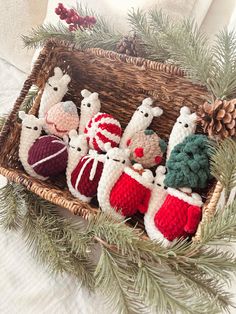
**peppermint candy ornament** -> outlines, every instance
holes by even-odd
[[[101,177],[105,155],[99,155],[95,150],[91,150],[88,155],[82,157],[77,165],[71,174],[71,185],[73,188],[72,194],[79,198],[81,200],[85,202],[90,202],[92,198],[96,196],[97,192],[98,184]]]
[[[40,137],[44,123],[44,119],[39,119],[32,115],[27,114],[23,111],[19,111],[19,116],[22,121],[22,127],[20,140],[19,153],[19,157],[22,164],[26,172],[30,175],[36,178],[41,180],[45,180],[49,177],[55,176],[65,171],[67,163],[67,157],[68,157],[66,144],[61,140],[54,136],[42,136]]]
[[[106,143],[110,143],[111,147],[117,147],[119,144],[121,137],[122,131],[121,126],[118,120],[115,119],[112,115],[105,113],[98,113],[90,120],[86,127],[84,132],[87,136],[88,141],[90,148],[91,148],[99,152],[105,152],[105,150],[104,146]]]

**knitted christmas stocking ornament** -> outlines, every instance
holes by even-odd
[[[121,215],[114,210],[110,203],[110,194],[112,189],[122,174],[125,167],[130,164],[129,155],[129,150],[126,149],[112,148],[110,143],[106,143],[104,147],[107,151],[106,158],[104,163],[104,167],[102,173],[98,186],[97,192],[97,196],[100,208],[105,212],[112,215],[117,219],[121,219]]]
[[[178,190],[171,188],[167,189],[168,194],[164,202],[154,217],[154,222],[157,229],[156,235],[156,239],[163,241],[165,238],[164,245],[182,237],[184,238],[188,236],[193,235],[196,231],[199,223],[201,219],[201,208],[203,203],[199,194],[193,193],[189,195],[185,193]]]
[[[89,121],[99,112],[101,108],[101,104],[98,96],[99,96],[97,92],[92,93],[86,89],[85,89],[81,91],[81,94],[84,99],[82,100],[80,110],[80,119],[79,134],[84,134],[85,128]]]
[[[69,75],[65,74],[63,76],[63,74],[62,70],[58,67],[57,66],[54,70],[54,75],[48,79],[48,80],[45,85],[42,95],[41,101],[39,109],[39,118],[40,118],[44,117],[46,113],[52,106],[61,101],[65,94],[67,93],[68,89],[68,84],[70,83],[71,79]]]
[[[76,106],[72,101],[67,101],[65,102],[61,102],[54,105],[50,108],[46,114],[45,118],[46,122],[45,123],[45,127],[44,127],[46,132],[57,136],[62,138],[66,135],[68,135],[69,131],[74,130],[72,129],[77,129],[79,125],[79,118]]]
[[[54,136],[40,136],[44,122],[44,119],[39,119],[32,115],[29,115],[24,112],[20,111],[19,114],[20,119],[22,119],[22,128],[20,140],[19,153],[19,157],[24,168],[27,173],[32,176],[38,179],[45,180],[49,177],[55,176],[65,171],[68,157],[67,148],[64,142],[58,138]]]
[[[77,197],[81,200],[85,202],[90,202],[92,198],[96,196],[97,192],[98,184],[101,177],[104,162],[105,158],[105,155],[99,155],[95,150],[90,150],[88,155],[82,157],[77,165],[71,174],[71,184],[73,188],[72,194]]]
[[[91,148],[99,152],[105,152],[105,147],[103,146],[107,143],[108,143],[113,147],[117,147],[119,144],[122,132],[122,130],[119,121],[115,119],[112,115],[104,113],[98,113],[90,120],[86,127],[84,132],[87,136],[90,148]]]
[[[125,129],[122,137],[120,143],[120,147],[123,148],[127,148],[131,139],[137,131],[142,131],[146,129],[151,123],[154,117],[158,117],[162,115],[163,111],[163,110],[158,107],[152,108],[151,106],[153,102],[152,98],[147,98],[142,101],[142,103],[137,109],[134,113],[130,121]]]
[[[180,109],[180,114],[175,123],[170,134],[169,141],[167,149],[167,160],[168,160],[173,149],[176,145],[182,142],[188,136],[195,133],[197,122],[197,117],[196,113],[191,113],[190,109],[185,106]]]
[[[167,188],[164,184],[166,169],[164,166],[158,166],[156,170],[156,175],[151,193],[151,196],[149,204],[148,209],[144,217],[144,223],[146,231],[151,240],[158,240],[159,238],[159,233],[157,236],[157,229],[154,220],[154,218],[159,209],[162,205],[168,193],[167,192]]]
[[[124,171],[113,187],[110,194],[110,204],[112,208],[123,216],[131,216],[138,211],[144,213],[147,211],[151,194],[151,190],[153,185],[153,175],[151,171],[143,168],[140,164],[136,164],[132,167],[125,167]]]

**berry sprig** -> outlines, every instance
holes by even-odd
[[[62,3],[59,3],[55,10],[55,13],[59,16],[61,20],[65,20],[66,23],[69,24],[69,30],[72,31],[79,29],[83,31],[85,29],[90,28],[94,26],[96,22],[96,18],[92,16],[81,16],[73,9],[66,9]]]

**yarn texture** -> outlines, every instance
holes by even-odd
[[[63,141],[56,137],[51,135],[45,135],[38,138],[29,150],[28,155],[28,163],[37,174],[44,177],[53,177],[58,175],[61,173],[65,172],[67,165],[68,154],[66,145]]]
[[[131,152],[130,157],[131,161],[133,161],[141,164],[145,168],[150,168],[161,163],[163,155],[166,149],[166,143],[161,139],[159,137],[153,130],[147,130],[143,131],[140,131],[135,134],[134,135],[131,139],[128,146]]]
[[[151,240],[159,240],[163,238],[156,226],[154,220],[154,218],[159,209],[162,205],[168,193],[167,192],[167,188],[164,184],[166,169],[164,166],[159,166],[156,170],[156,174],[153,186],[151,192],[151,196],[147,212],[145,213],[144,220],[145,229],[147,233]]]
[[[182,143],[177,145],[173,150],[169,159],[167,163],[167,174],[165,180],[165,184],[169,187],[179,188],[182,187],[198,188],[202,188],[206,187],[208,181],[211,176],[210,173],[209,154],[210,152],[208,144],[208,138],[204,135],[197,134],[188,136]]]
[[[147,211],[151,194],[153,176],[150,170],[144,170],[139,164],[132,167],[126,167],[123,173],[118,180],[114,186],[111,191],[110,198],[110,203],[113,208],[124,216],[131,216],[138,211],[144,213]]]
[[[185,106],[180,109],[180,114],[175,123],[170,134],[169,139],[167,150],[167,160],[168,160],[174,147],[180,143],[182,143],[186,137],[190,135],[195,133],[196,129],[197,121],[197,117],[196,113],[191,113],[190,109]]]
[[[158,211],[155,215],[154,220],[156,227],[163,237],[169,241],[192,235],[196,232],[199,222],[200,222],[202,213],[201,212],[202,201],[200,195],[195,193],[188,195],[182,192],[171,188],[167,189],[168,194],[164,202]]]
[[[80,119],[79,134],[84,134],[85,129],[89,121],[100,111],[101,107],[101,102],[100,102],[98,93],[95,92],[93,93],[86,89],[85,89],[81,91],[81,96],[82,94],[83,100],[81,101],[80,114]]]
[[[63,74],[62,70],[58,67],[54,67],[54,75],[49,78],[45,85],[44,90],[42,94],[39,110],[39,118],[43,118],[49,109],[54,105],[61,101],[65,94],[67,93],[68,89],[68,84],[70,83],[71,79],[69,75],[67,74]]]
[[[90,120],[86,127],[84,132],[87,136],[90,148],[91,148],[99,152],[104,152],[105,150],[104,146],[106,143],[110,143],[112,148],[113,147],[117,147],[119,145],[121,137],[122,131],[121,126],[118,120],[115,119],[112,115],[105,113],[98,113]]]
[[[123,135],[121,139],[120,146],[122,148],[127,148],[129,144],[131,139],[134,135],[136,133],[140,131],[144,131],[147,127],[148,128],[152,121],[154,117],[158,117],[162,115],[163,111],[161,108],[157,107],[151,107],[153,103],[153,101],[151,98],[147,98],[142,101],[142,103],[137,109],[132,116],[130,121],[124,131]]]
[[[45,119],[45,130],[49,133],[57,136],[62,138],[63,136],[68,135],[69,131],[75,129],[79,128],[79,118],[76,106],[72,101],[68,101],[64,102],[61,102],[56,104],[50,108],[46,114]]]

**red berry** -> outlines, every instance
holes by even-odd
[[[62,11],[63,13],[67,15],[68,14],[68,10],[64,7],[63,6]]]
[[[71,18],[67,17],[66,20],[66,22],[67,24],[71,24],[72,22]]]
[[[73,9],[69,9],[71,10],[68,10],[68,17],[71,17],[75,15],[75,11]]]
[[[56,14],[59,15],[61,14],[61,9],[60,8],[56,8],[55,11]]]
[[[85,16],[84,18],[86,22],[89,22],[90,18],[89,16]]]
[[[94,17],[90,17],[90,22],[91,24],[95,24],[96,22],[96,18]]]
[[[65,20],[67,16],[63,13],[61,13],[60,18],[61,20]]]
[[[69,29],[70,31],[74,31],[78,28],[76,26],[71,24],[70,26],[69,24]]]
[[[64,7],[63,3],[58,3],[58,8],[64,8]]]

